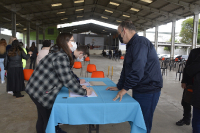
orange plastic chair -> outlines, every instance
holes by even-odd
[[[27,80],[27,82],[30,78],[34,70],[32,69],[25,69],[23,70],[24,76],[24,80]]]
[[[91,78],[104,78],[104,72],[102,71],[96,71],[92,72]]]
[[[121,56],[120,59],[124,59],[124,56]]]
[[[82,66],[81,62],[77,61],[73,63],[75,64],[74,65],[73,68],[77,69],[81,69],[80,75],[81,77],[82,71]]]
[[[166,59],[163,57],[162,60],[163,61]]]
[[[85,62],[89,62],[90,65],[90,58],[88,57],[86,57],[84,61],[84,66],[85,64]]]
[[[86,71],[87,75],[88,78],[88,73],[93,73],[91,72],[97,71],[96,66],[97,65],[92,64],[88,64],[87,67]],[[86,78],[86,73],[85,76]]]

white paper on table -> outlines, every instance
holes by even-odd
[[[92,85],[88,82],[86,82],[84,83],[79,85],[91,86]]]
[[[69,90],[69,97],[97,97],[98,96],[94,90],[92,89],[94,88],[88,88],[92,90],[92,94],[88,96],[83,96],[73,92]]]

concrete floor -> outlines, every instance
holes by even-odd
[[[182,90],[180,81],[175,80],[175,71],[167,72],[167,76],[163,75],[164,86],[162,89],[162,91],[158,105],[155,111],[154,116],[153,124],[151,133],[192,133],[192,129],[191,125],[187,126],[185,125],[181,127],[176,126],[174,123],[182,118],[182,112],[181,99],[183,90]],[[35,126],[37,118],[37,112],[35,104],[31,100],[28,95],[24,92],[21,93],[25,95],[25,97],[17,99],[11,95],[7,94],[6,89],[6,83],[0,85],[0,127],[0,133],[36,133]],[[114,73],[113,80],[116,84],[119,78],[122,67],[122,60],[117,62],[117,61],[107,59],[98,55],[91,55],[91,63],[96,65],[98,71],[103,71],[107,77],[108,70],[108,66],[114,66]],[[130,133],[130,126],[128,122],[123,122],[125,123],[100,125],[100,133]],[[61,128],[69,133],[88,133],[88,125],[62,125]],[[80,77],[80,70],[76,69],[73,71]],[[87,64],[83,66],[83,72],[85,77],[85,72]],[[131,94],[130,90],[127,94]],[[29,59],[27,64],[29,65]]]

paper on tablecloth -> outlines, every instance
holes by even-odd
[[[83,96],[73,92],[69,90],[69,97],[97,97],[97,95],[95,91],[94,92],[93,88],[88,88],[92,90],[92,94],[88,96]]]

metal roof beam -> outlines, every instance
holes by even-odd
[[[175,15],[177,15],[178,18],[181,19],[185,17],[179,16],[177,14],[171,13],[164,11],[158,9],[143,5],[133,2],[126,0],[114,0],[112,1],[120,2],[133,7],[136,8],[146,10],[159,14],[164,15],[168,17]]]
[[[131,14],[132,13],[129,13],[117,10],[103,6],[99,5],[97,5],[98,8],[112,10],[110,11],[116,12],[123,15],[123,14],[128,15],[132,17],[137,18],[151,22],[152,22],[152,20],[145,17],[140,16]]]
[[[85,15],[89,15],[93,14],[90,12],[86,12],[88,13],[79,13],[71,15],[66,15],[57,17],[53,17],[49,18],[48,16],[48,18],[38,19],[33,19],[33,21],[37,21],[37,20],[41,21],[54,20],[56,19],[61,21],[64,22],[64,21],[60,19],[67,18],[69,18],[65,20],[70,20],[68,19],[73,18],[77,16],[83,16],[84,17]]]
[[[184,10],[187,10],[193,12],[193,8],[195,8],[195,5],[193,4],[182,1],[178,0],[163,0],[166,1],[172,4],[178,5],[184,7]]]
[[[92,8],[96,6],[94,5],[88,5],[86,6],[82,6],[70,8],[64,9],[55,10],[42,12],[35,13],[29,14],[23,14],[25,15],[38,16],[39,16],[51,13],[55,13],[64,11],[68,12],[66,11],[75,11],[76,9],[85,8],[83,9],[88,8]]]
[[[43,1],[38,1],[26,2],[15,4],[15,5],[20,7],[24,7],[32,5],[35,5],[48,4],[61,3],[65,3],[70,2],[70,0],[66,1],[68,0],[65,0],[65,2],[62,1],[64,0],[56,0],[56,2],[52,2],[52,0],[41,0]],[[5,6],[9,6],[11,5],[7,5]]]

